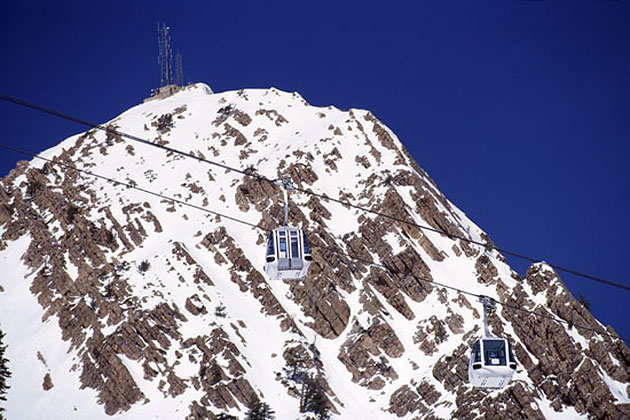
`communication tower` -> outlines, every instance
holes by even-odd
[[[160,87],[168,86],[172,84],[172,56],[170,35],[169,32],[170,28],[164,23],[158,23],[158,46],[159,52],[158,57],[158,61],[160,68]]]
[[[143,101],[145,102],[168,97],[180,91],[184,88],[182,57],[181,53],[178,51],[175,57],[175,69],[173,70],[173,56],[171,44],[170,30],[171,28],[162,22],[158,22],[158,62],[160,69],[160,86],[151,90],[151,96]],[[173,71],[175,74],[173,79]]]

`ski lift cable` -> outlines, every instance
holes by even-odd
[[[244,170],[214,161],[196,155],[163,145],[157,144],[150,141],[101,124],[97,124],[47,107],[29,102],[25,100],[0,93],[0,99],[12,103],[71,121],[137,142],[177,154],[233,172],[262,181],[273,183],[278,179],[271,179],[248,169]],[[295,191],[330,201],[362,211],[386,218],[393,221],[409,225],[424,230],[438,233],[454,240],[456,239],[483,247],[487,250],[495,250],[500,253],[534,263],[543,261],[539,259],[498,247],[494,244],[482,242],[411,221],[375,210],[357,205],[345,200],[338,199],[306,189],[294,187]],[[630,291],[630,285],[622,284],[556,264],[545,262],[552,268],[589,280],[624,290]]]
[[[226,170],[236,172],[242,175],[257,177],[248,173],[248,171],[235,168],[216,162],[179,150],[163,145],[157,144],[143,138],[122,132],[111,127],[98,124],[46,107],[0,93],[0,99],[9,102],[45,113],[83,125],[96,129],[134,141],[165,150],[165,151],[177,154],[203,162],[208,163]]]
[[[73,166],[66,163],[51,159],[10,146],[0,144],[0,148],[23,154],[35,158],[90,176],[110,182],[131,189],[137,190],[144,193],[167,200],[180,205],[190,207],[211,214],[267,232],[271,231],[271,229],[208,209],[208,208],[200,206],[137,186]],[[479,298],[485,296],[472,292],[432,280],[417,276],[407,270],[403,271],[390,267],[386,264],[376,262],[352,255],[340,249],[323,245],[311,244],[311,248],[317,248],[329,251],[369,265],[379,267],[393,274],[412,275],[416,280],[434,285],[444,290],[452,290],[467,295]],[[528,313],[538,317],[548,319],[566,324],[578,329],[592,332],[599,335],[621,340],[630,344],[630,338],[624,338],[617,335],[595,329],[590,327],[572,323],[557,317],[540,313],[514,305],[493,299],[496,304],[508,309]]]
[[[5,145],[0,144],[0,148],[2,148],[29,156],[52,163],[77,172],[113,183],[130,189],[134,189],[160,198],[168,200],[174,203],[190,207],[230,220],[266,231],[272,230],[250,222],[249,222],[221,213],[210,210],[204,207],[200,206],[172,197],[171,197],[133,185],[127,182],[120,181],[115,179],[76,167],[60,161],[51,159],[32,153],[24,151],[20,149]]]
[[[337,199],[305,189],[295,188],[295,191],[312,195],[322,199],[331,201],[359,210],[390,219],[390,220],[416,227],[420,229],[442,234],[452,239],[456,239],[480,246],[488,250],[495,250],[500,253],[508,255],[534,263],[540,262],[542,260],[531,257],[502,248],[490,243],[481,242],[455,234],[452,234],[445,231],[394,216],[388,215],[378,211],[353,204],[346,201]],[[557,270],[590,280],[605,284],[609,286],[615,287],[630,291],[630,286],[618,283],[585,273],[552,263],[544,262],[549,266]]]

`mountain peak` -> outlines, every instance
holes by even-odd
[[[241,417],[254,400],[268,403],[280,418],[308,418],[312,396],[336,418],[461,418],[491,417],[564,418],[623,416],[629,404],[630,352],[622,341],[593,331],[609,332],[570,295],[555,272],[544,263],[533,264],[522,280],[498,252],[475,244],[490,241],[487,235],[454,206],[412,159],[394,133],[368,111],[310,106],[300,95],[272,88],[213,93],[207,85],[196,83],[169,97],[135,106],[104,125],[159,146],[135,142],[114,133],[92,130],[69,138],[42,154],[57,163],[22,163],[1,181],[0,198],[0,259],[7,268],[0,292],[0,320],[6,335],[12,377],[7,402],[7,415],[24,419],[61,418],[157,417],[205,419],[224,412]],[[276,184],[225,169],[238,168],[273,179],[288,175],[297,188],[318,194],[290,191],[289,220],[307,233],[315,259],[303,281],[271,281],[263,273],[266,231],[283,223],[283,193]],[[481,305],[470,294],[491,296],[501,304],[489,320],[491,332],[511,340],[519,366],[510,385],[503,390],[481,391],[468,385],[466,372],[471,345],[482,334]],[[390,218],[322,199],[327,196],[395,217]],[[185,158],[167,147],[217,164]],[[88,175],[88,171],[115,180],[117,184]]]

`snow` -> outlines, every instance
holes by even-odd
[[[551,402],[546,398],[541,391],[540,396],[537,404],[537,408],[541,411],[546,419],[563,420],[571,420],[588,419],[588,415],[581,415],[571,406],[567,407],[563,407],[560,412],[555,411],[551,406]]]
[[[282,316],[270,316],[251,292],[242,290],[231,278],[230,264],[216,262],[216,255],[224,256],[221,248],[210,250],[201,244],[205,235],[222,227],[257,270],[262,272],[265,257],[260,248],[263,231],[149,195],[97,179],[83,178],[79,181],[98,195],[85,212],[94,221],[101,219],[107,228],[113,227],[105,212],[107,208],[121,225],[142,223],[147,235],[132,251],[123,246],[106,256],[131,263],[131,269],[123,274],[144,310],[164,302],[179,307],[187,321],[178,321],[181,340],[208,335],[219,327],[239,351],[238,362],[247,370],[244,377],[276,412],[278,420],[300,418],[299,403],[275,377],[284,367],[283,351],[290,345],[315,343],[320,352],[324,372],[337,401],[335,419],[399,419],[387,411],[391,394],[402,386],[429,382],[442,396],[431,408],[439,417],[450,418],[455,407],[455,393],[447,391],[431,372],[436,362],[462,345],[465,335],[482,325],[470,309],[453,303],[460,293],[446,290],[446,304],[435,291],[420,303],[403,294],[402,298],[414,315],[411,321],[394,309],[376,289],[366,286],[383,308],[382,320],[392,327],[405,350],[402,356],[372,355],[376,360],[382,357],[398,374],[397,380],[386,379],[383,389],[371,390],[352,382],[352,376],[339,358],[341,346],[350,338],[353,323],[368,327],[375,317],[364,310],[360,301],[364,278],[354,278],[354,292],[338,291],[351,310],[350,320],[344,331],[334,339],[319,338],[311,327],[314,320],[296,303],[287,282],[270,281],[260,287],[269,288],[287,314],[295,321],[299,331],[281,331]],[[259,173],[273,179],[285,173],[288,164],[299,162],[311,167],[318,179],[305,187],[339,200],[347,196],[353,203],[379,211],[387,186],[375,185],[368,196],[362,183],[371,172],[380,176],[411,168],[397,162],[401,153],[380,145],[364,110],[342,111],[334,107],[320,108],[307,105],[300,95],[267,88],[213,94],[207,85],[198,84],[163,100],[155,100],[131,108],[112,120],[122,132],[200,156],[237,168],[255,167]],[[7,336],[9,367],[13,373],[6,405],[8,419],[185,418],[193,401],[198,401],[204,393],[190,386],[178,397],[167,396],[159,387],[163,372],[153,380],[145,379],[141,362],[118,355],[146,397],[128,411],[106,417],[95,390],[80,387],[79,350],[62,340],[56,316],[43,320],[44,311],[28,288],[33,275],[20,261],[31,239],[27,234],[0,251],[0,263],[7,268],[0,293],[0,323]],[[105,132],[95,130],[82,147],[94,147],[76,164],[89,170],[254,224],[262,222],[264,216],[252,206],[245,210],[236,203],[236,187],[244,181],[242,175],[129,140],[107,145]],[[497,286],[478,283],[475,266],[477,256],[454,255],[452,238],[424,229],[423,234],[447,258],[435,262],[418,242],[395,230],[382,237],[396,255],[411,246],[427,265],[434,281],[470,292],[498,298]],[[449,332],[432,355],[425,355],[413,338],[432,315],[441,320],[453,313],[464,317],[463,333]],[[319,202],[331,215],[324,226],[341,247],[344,235],[360,230],[359,217],[374,217],[343,205],[323,200]],[[439,211],[474,240],[482,242],[483,231],[448,201],[444,201],[428,177],[422,193],[434,196]],[[519,284],[528,294],[531,306],[547,304],[544,293],[534,295],[529,285],[512,279],[513,272],[495,251],[484,251],[481,246],[470,245],[496,265],[500,281],[510,290]],[[198,367],[175,339],[164,349],[168,364],[185,381],[198,375]],[[430,225],[415,212],[414,186],[394,186],[416,224]],[[570,406],[557,414],[542,395],[535,403],[547,418],[581,418]],[[161,136],[150,123],[184,105],[187,110],[173,116],[174,128]],[[252,124],[242,125],[234,111],[220,124],[214,125],[218,110],[229,105],[253,118]],[[304,210],[307,230],[316,226],[305,206],[311,196],[291,191],[290,202]],[[50,160],[74,145],[81,136],[77,134],[41,154]],[[602,378],[619,402],[628,402],[624,385],[601,373]],[[207,309],[205,314],[194,315],[185,310],[186,300],[196,296]],[[247,139],[244,145],[237,145],[224,124],[238,130]],[[172,252],[179,245],[195,260],[190,266]],[[197,268],[207,274],[215,285],[192,281]],[[66,253],[66,269],[72,280],[78,277],[79,271]],[[525,369],[519,367],[514,379],[533,387]],[[56,219],[48,226],[56,239],[63,235],[62,225]],[[159,218],[162,233],[143,217],[147,211]],[[107,336],[118,328],[105,318],[101,332]],[[48,372],[55,387],[44,392],[41,381]],[[585,349],[587,341],[573,330],[567,333]],[[140,212],[125,215],[124,206],[139,203]],[[498,311],[507,335],[518,336]],[[215,317],[215,307],[225,305],[226,318]],[[151,266],[144,274],[135,268],[145,259]],[[402,145],[393,132],[383,126],[399,149]],[[473,309],[481,312],[481,305],[466,295]],[[229,362],[223,355],[216,360],[225,369]],[[14,182],[17,187],[27,179],[21,174]],[[371,146],[380,152],[379,161],[371,154]],[[419,413],[408,413],[402,420],[416,418]],[[363,156],[369,168],[356,161]],[[230,409],[231,414],[242,415],[240,409]],[[264,128],[267,138],[263,141],[259,130]],[[30,164],[42,167],[37,159]],[[370,250],[376,263],[380,259]]]
[[[10,244],[7,251],[0,253],[0,265],[4,268],[2,302],[0,306],[0,324],[6,336],[8,366],[12,375],[8,380],[9,389],[7,395],[7,401],[3,403],[7,419],[38,420],[42,418],[57,419],[72,419],[103,418],[104,414],[102,407],[98,405],[96,392],[89,389],[80,390],[79,371],[73,368],[77,354],[69,349],[69,343],[63,341],[55,317],[50,317],[42,323],[44,311],[30,293],[28,279],[30,275],[24,266],[16,263],[27,248],[30,240],[26,235]],[[46,374],[50,375],[54,387],[46,391],[41,387]]]
[[[610,390],[617,403],[630,404],[630,395],[627,393],[630,392],[630,384],[621,382],[613,379],[608,375],[600,369],[598,369],[598,374],[606,384]]]

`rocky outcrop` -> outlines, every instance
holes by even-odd
[[[381,321],[376,321],[366,329],[357,322],[354,323],[347,340],[341,347],[338,357],[352,374],[354,382],[372,389],[380,389],[389,381],[397,379],[398,375],[383,356],[386,354],[393,357],[399,357],[404,350],[395,335],[388,335],[393,332],[389,326]]]
[[[516,357],[520,361],[537,388],[541,390],[552,403],[553,408],[560,411],[563,405],[571,405],[579,412],[599,419],[610,418],[624,418],[623,410],[615,404],[615,398],[602,378],[604,374],[622,383],[629,383],[630,353],[626,346],[606,335],[597,334],[576,326],[589,328],[595,331],[609,332],[602,328],[587,310],[574,299],[551,268],[542,263],[533,265],[526,274],[525,281],[535,295],[543,294],[547,302],[544,307],[532,305],[522,287],[516,287],[514,297],[506,299],[506,303],[526,308],[540,313],[540,317],[529,316],[526,312],[514,311],[504,311],[504,316],[519,327],[516,331],[519,339],[524,347],[515,346]],[[582,337],[589,344],[586,349],[569,335],[569,331]],[[554,320],[555,315],[568,323],[568,330]],[[534,362],[526,353],[525,350],[536,355],[538,361]],[[597,360],[597,367],[592,363]]]
[[[230,360],[224,382],[212,384],[213,379],[193,381],[179,377],[164,355],[173,345],[188,349],[179,332],[179,322],[187,320],[177,307],[162,302],[149,311],[141,309],[141,302],[130,293],[129,277],[131,266],[126,260],[120,263],[108,256],[106,250],[119,251],[123,255],[141,245],[149,232],[162,232],[159,220],[149,211],[150,205],[130,204],[121,209],[126,220],[121,223],[109,208],[95,209],[103,215],[95,224],[89,217],[86,200],[81,197],[90,191],[79,185],[75,172],[56,169],[56,177],[70,177],[71,182],[63,181],[62,188],[55,187],[40,171],[23,165],[12,173],[5,181],[26,175],[22,189],[15,189],[8,193],[4,190],[3,207],[16,216],[5,220],[3,240],[14,239],[28,232],[32,239],[23,261],[35,271],[30,289],[45,310],[45,318],[56,317],[64,339],[78,352],[79,360],[75,367],[79,369],[82,386],[96,390],[107,414],[111,415],[129,410],[134,403],[148,401],[127,368],[124,359],[137,361],[143,365],[145,380],[158,379],[165,395],[175,397],[191,386],[205,390],[206,395],[199,404],[203,407],[213,404],[217,407],[235,406],[235,400],[246,406],[255,391],[242,375],[245,371],[238,361],[239,352],[218,327],[212,335],[213,346],[207,348],[200,339],[197,348],[204,356],[200,361],[200,369],[204,372],[216,365],[217,357]],[[172,255],[195,269],[193,279],[212,286],[212,281],[196,263],[181,243],[175,242]],[[187,299],[186,309],[193,315],[207,311],[197,295]],[[52,213],[59,226],[49,229],[50,221],[44,218],[46,213]],[[55,386],[47,373],[42,385],[46,391]],[[142,220],[149,221],[154,229],[145,228]],[[70,277],[71,266],[76,268],[76,277]],[[113,332],[104,333],[115,325]]]

